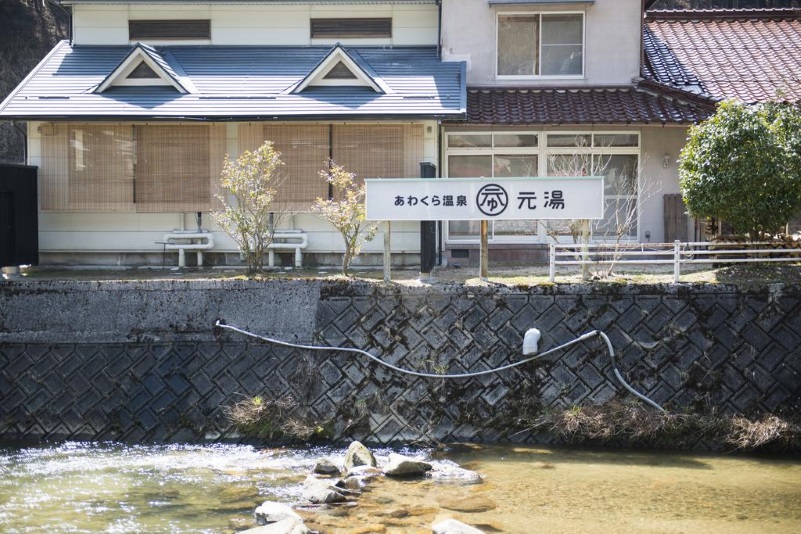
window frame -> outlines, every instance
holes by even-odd
[[[637,209],[636,231],[633,235],[623,236],[621,240],[627,242],[639,242],[640,238],[642,212],[641,208],[642,184],[642,131],[627,129],[580,130],[514,129],[505,128],[494,130],[444,130],[442,147],[443,179],[450,177],[450,156],[476,155],[491,156],[493,175],[485,178],[489,180],[494,178],[494,157],[499,156],[537,156],[538,176],[547,178],[550,155],[562,155],[585,154],[591,157],[620,155],[635,156],[637,160],[636,176],[637,190],[635,198]],[[524,244],[547,243],[547,219],[536,219],[537,229],[535,235],[497,236],[494,227],[495,221],[489,220],[489,244]],[[537,147],[495,147],[495,136],[500,135],[522,135],[537,135]],[[587,135],[591,138],[589,146],[578,148],[571,146],[548,147],[548,136],[570,136]],[[490,146],[472,147],[468,146],[450,147],[450,138],[457,135],[477,135],[490,136]],[[595,137],[606,135],[636,135],[636,146],[595,146]],[[454,239],[450,236],[449,224],[444,224],[445,241],[450,247],[479,244],[479,236]],[[609,202],[623,197],[619,195],[608,195],[604,192],[605,209]],[[595,235],[594,239],[601,242],[615,240],[615,236]],[[568,236],[559,236],[558,240],[572,243],[572,238]]]
[[[499,80],[532,80],[543,79],[547,80],[560,79],[569,79],[578,80],[586,78],[586,11],[497,11],[495,18],[495,39],[494,70],[495,78]],[[541,74],[542,58],[542,15],[576,15],[581,16],[582,27],[581,32],[581,47],[582,53],[580,74]],[[538,54],[536,66],[539,73],[528,75],[508,75],[499,73],[500,53],[499,45],[500,31],[500,17],[514,17],[516,16],[539,16],[537,50]]]

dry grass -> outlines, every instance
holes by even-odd
[[[715,415],[662,413],[638,404],[629,404],[618,402],[612,402],[601,406],[575,407],[549,414],[540,423],[572,443],[607,443],[615,440],[641,446],[676,447],[684,443],[691,444],[700,440],[708,440],[715,443],[727,444],[740,451],[753,451],[770,446],[794,448],[801,446],[801,426],[773,414],[758,420],[752,420],[739,416],[732,417]]]
[[[230,406],[226,407],[225,414],[229,421],[245,438],[256,438],[267,441],[284,440],[291,440],[308,441],[314,439],[322,439],[327,437],[325,429],[297,415],[298,404],[291,395],[280,399],[266,399],[260,396],[250,398],[246,398]]]
[[[753,421],[743,417],[734,417],[731,421],[731,431],[727,441],[739,449],[751,450],[759,448],[772,443],[789,443],[801,441],[801,426],[782,419],[774,415],[769,415],[760,420]]]

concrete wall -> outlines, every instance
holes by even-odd
[[[233,438],[224,409],[247,396],[296,399],[298,416],[329,427],[335,439],[390,443],[420,439],[557,443],[561,439],[531,425],[546,410],[606,403],[612,399],[637,402],[615,379],[606,346],[597,338],[512,370],[466,379],[421,378],[397,373],[356,354],[299,350],[266,344],[213,328],[218,318],[250,331],[294,342],[360,348],[402,368],[439,374],[481,371],[520,361],[523,333],[534,325],[542,330],[541,352],[598,328],[610,336],[620,370],[633,387],[674,412],[759,415],[769,413],[797,416],[801,405],[801,290],[795,285],[774,285],[741,290],[724,285],[600,286],[472,287],[448,284],[420,287],[328,281],[42,282],[24,280],[0,282],[0,438],[104,439],[174,441]],[[713,445],[700,439],[684,445],[704,449]]]
[[[444,60],[467,61],[467,85],[482,86],[501,85],[506,86],[523,85],[528,86],[627,84],[639,74],[641,28],[642,20],[640,0],[597,0],[593,3],[556,3],[536,5],[512,5],[490,6],[486,0],[443,0],[442,43]],[[532,77],[524,80],[496,79],[496,18],[498,13],[522,13],[526,12],[585,12],[584,76],[579,78]]]

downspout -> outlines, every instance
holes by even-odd
[[[438,23],[437,27],[438,31],[437,46],[437,59],[441,59],[442,43],[441,44],[442,30],[442,0],[435,0],[438,7]]]
[[[437,45],[437,58],[442,59],[442,17],[443,11],[442,4],[442,0],[436,0],[438,11],[438,21],[437,28],[438,32]],[[443,224],[440,219],[437,223],[437,257],[436,266],[442,266],[443,254]],[[437,123],[437,137],[438,159],[437,178],[442,178],[442,124],[440,120]]]

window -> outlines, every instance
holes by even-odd
[[[327,18],[323,19],[311,19],[310,24],[310,38],[392,38],[392,18],[355,18],[351,19],[341,18]]]
[[[208,211],[214,207],[213,192],[219,180],[224,155],[225,127],[216,125],[148,125],[46,124],[40,128],[42,139],[42,177],[41,206],[43,210],[95,212],[150,212],[169,213],[189,211]]]
[[[211,25],[210,20],[139,20],[135,21],[129,21],[129,41],[150,40],[209,40],[211,37]]]
[[[583,72],[584,15],[579,13],[555,14],[499,14],[497,21],[497,73],[498,77],[567,76],[582,76]]]
[[[590,222],[595,239],[636,239],[638,234],[639,164],[639,134],[632,132],[543,132],[518,130],[495,132],[472,132],[454,131],[446,134],[446,161],[445,176],[452,178],[491,178],[514,177],[603,175],[605,179],[604,203],[605,209],[604,219]],[[489,221],[489,242],[518,243],[544,242],[553,237],[559,239],[572,240],[571,221]],[[452,243],[479,242],[479,221],[448,221],[448,240]]]
[[[539,175],[539,134],[520,132],[508,133],[453,133],[448,135],[447,177],[460,178],[526,177]],[[489,232],[490,240],[530,240],[537,235],[538,223],[532,220],[501,220],[489,222]],[[480,221],[453,220],[448,222],[448,240],[453,241],[463,241],[472,242],[479,239]]]

